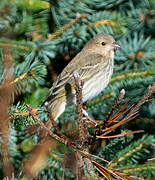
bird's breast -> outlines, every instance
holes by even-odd
[[[105,66],[106,65],[101,65],[100,69],[95,71],[97,72],[95,73],[94,74],[88,81],[84,82],[83,91],[82,90],[83,96],[83,100],[84,102],[91,99],[96,96],[102,91],[104,90],[104,89],[108,84],[111,78],[113,71],[113,60],[112,60]]]

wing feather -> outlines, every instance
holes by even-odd
[[[102,62],[104,61],[104,57],[100,54],[89,54],[84,56],[80,56],[80,52],[65,68],[60,75],[59,75],[57,80],[53,84],[53,85],[50,90],[50,94],[46,101],[47,102],[52,101],[65,95],[65,86],[66,84],[70,84],[71,88],[75,88],[75,84],[73,76],[73,72],[76,71],[77,71],[79,75],[81,80],[85,81],[93,76],[96,72],[95,70],[94,72],[94,68],[98,68],[100,66],[101,60]],[[86,60],[81,60],[81,58]]]

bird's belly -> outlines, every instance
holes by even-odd
[[[108,72],[107,70],[107,73],[103,72],[104,71],[99,72],[92,77],[91,79],[84,83],[83,89],[82,94],[83,92],[83,102],[84,102],[91,99],[96,96],[102,91],[103,91],[105,87],[106,87],[110,80],[112,74],[112,70],[111,68]]]

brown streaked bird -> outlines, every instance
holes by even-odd
[[[58,77],[56,81],[51,88],[49,97],[45,100],[44,105],[50,112],[55,121],[64,111],[67,106],[72,104],[76,102],[75,97],[75,81],[73,76],[73,72],[76,71],[79,75],[80,78],[83,82],[83,87],[82,91],[83,95],[83,102],[87,101],[98,95],[107,86],[109,82],[113,72],[114,60],[114,52],[120,47],[115,41],[113,37],[105,33],[100,33],[95,36],[90,40],[86,44],[82,50],[76,55],[64,69]]]

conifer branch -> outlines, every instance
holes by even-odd
[[[26,72],[24,73],[10,82],[10,85],[12,85],[18,82],[19,81],[24,79],[28,77],[28,73],[30,72]],[[0,89],[4,86],[0,85]]]
[[[0,42],[0,47],[4,47],[13,48],[22,49],[29,52],[30,50],[31,49],[27,46],[21,45],[12,44],[3,42]]]
[[[155,13],[153,4],[153,0],[140,0],[136,1],[114,0],[106,1],[96,0],[86,0],[82,1],[72,0],[67,1],[59,0],[55,0],[48,2],[37,0],[28,0],[24,1],[14,0],[0,0],[0,32],[1,36],[0,45],[0,139],[1,168],[0,179],[25,179],[43,179],[60,179],[73,179],[73,175],[77,180],[88,179],[93,179],[94,174],[100,175],[101,179],[107,179],[111,180],[122,179],[130,180],[134,178],[152,178],[155,168],[153,162],[154,158],[152,154],[155,143],[154,137],[145,133],[153,134],[154,130],[154,94],[150,96],[155,90],[149,91],[143,98],[143,93],[149,84],[153,83],[155,73],[154,62],[155,55],[154,46],[155,42],[154,37],[154,21],[153,17]],[[25,104],[31,101],[33,105],[41,103],[42,99],[46,96],[45,86],[48,87],[49,83],[54,82],[51,71],[56,71],[60,73],[62,69],[74,56],[76,52],[80,50],[89,39],[96,34],[104,32],[112,35],[121,47],[115,54],[115,71],[109,85],[102,94],[87,103],[87,106],[92,117],[100,120],[93,120],[97,125],[96,127],[90,117],[85,114],[87,118],[85,122],[82,113],[82,87],[73,85],[73,89],[77,89],[77,100],[76,113],[74,112],[75,106],[67,108],[60,118],[59,124],[56,123],[49,114],[40,108],[31,108],[27,111]],[[117,98],[117,92],[122,88],[126,89],[126,94],[125,99],[132,99],[125,101],[123,97]],[[54,157],[52,150],[56,151],[57,157]],[[140,133],[144,130],[144,136],[135,134]],[[29,153],[24,150],[31,146]],[[89,132],[87,125],[90,119]],[[50,63],[55,70],[51,70]],[[66,155],[66,146],[69,147]],[[62,155],[64,152],[64,165]],[[21,91],[24,95],[18,95]],[[135,104],[129,105],[133,102],[138,102]],[[23,170],[22,174],[17,170]],[[75,16],[77,12],[82,13]],[[16,100],[12,106],[13,99]],[[114,99],[118,100],[113,104]],[[66,166],[63,172],[63,165]],[[31,95],[26,93],[31,91]],[[13,165],[15,167],[15,177]],[[76,153],[76,159],[73,154]],[[150,89],[154,89],[151,85]],[[128,122],[134,119],[131,123]],[[130,127],[131,131],[127,129]],[[71,163],[68,161],[72,159]]]
[[[94,99],[89,102],[88,101],[88,106],[91,106],[97,103],[104,101],[105,99],[109,99],[109,98],[113,97],[113,92],[109,92],[109,93],[103,95]]]
[[[57,38],[62,34],[68,29],[76,23],[82,18],[85,18],[89,15],[87,14],[80,14],[78,13],[76,18],[67,24],[63,26],[55,32],[56,33],[50,34],[48,35],[48,39],[49,41],[53,40]]]
[[[100,25],[107,25],[118,26],[118,23],[114,21],[107,19],[103,19],[98,21],[97,21],[87,25],[90,26],[88,27],[94,26],[98,27]]]
[[[82,146],[81,145],[81,149],[84,149],[85,152],[87,152],[89,151],[88,147],[84,147],[85,144],[84,143],[88,141],[88,126],[86,120],[84,120],[83,115],[83,104],[82,93],[83,83],[80,79],[79,75],[76,71],[72,73],[75,81],[76,87],[76,97],[77,113],[78,128],[80,143]],[[86,165],[87,169],[87,170],[90,175],[91,178],[95,178],[97,180],[98,178],[97,174],[95,172],[94,166],[91,161],[90,159],[83,157],[80,156],[82,162],[83,160]],[[81,176],[80,179],[82,178],[83,167],[84,166],[80,167]]]
[[[144,171],[149,172],[147,171],[152,171],[153,174],[155,170],[155,164],[151,163],[153,164],[149,164],[137,165],[136,167],[136,164],[133,168],[132,166],[124,168],[125,169],[119,169],[123,171],[123,173],[128,174],[139,173],[137,172],[142,173],[144,173]]]
[[[29,72],[26,72],[24,73],[12,81],[11,84],[14,84],[23,79],[27,78]]]
[[[105,119],[104,118],[104,123],[106,126],[109,125],[110,121],[111,118],[116,110],[122,102],[125,95],[125,91],[123,88],[120,92],[120,93],[116,101],[113,105],[111,111],[109,111]],[[108,123],[107,122],[108,120]]]
[[[153,74],[149,69],[148,71],[134,72],[127,73],[120,75],[115,76],[111,78],[110,82],[112,82],[118,80],[125,79],[129,77],[133,77],[140,76],[150,75]]]
[[[149,144],[150,141],[151,143],[154,139],[150,136],[146,136],[144,135],[141,139],[136,142],[134,142],[132,143],[120,152],[117,159],[114,158],[108,165],[108,166],[113,168],[114,167],[118,166],[120,162],[121,162],[130,158],[131,157],[135,157],[132,155],[135,155],[137,153],[138,156],[140,156],[140,152],[143,151],[145,152],[147,146],[151,146]]]
[[[122,136],[123,134],[125,135],[126,133],[122,133],[118,135],[108,136],[104,136],[107,134],[113,131],[117,128],[123,124],[128,122],[132,120],[133,119],[138,116],[138,112],[140,107],[146,102],[149,101],[149,97],[151,96],[154,91],[155,93],[155,82],[151,85],[153,86],[149,86],[148,91],[138,103],[134,106],[135,105],[127,106],[128,101],[120,108],[114,116],[113,114],[115,110],[116,112],[116,109],[122,100],[124,96],[125,92],[123,91],[122,93],[122,90],[118,98],[114,104],[111,111],[110,111],[106,117],[103,121],[104,122],[98,122],[98,128],[95,132],[94,136],[98,138],[110,138]],[[118,119],[123,115],[125,114],[126,112],[127,114],[122,120],[118,121],[116,120]],[[136,131],[132,133],[138,133],[143,131]],[[104,134],[101,134],[102,133]]]
[[[24,79],[27,79],[29,76],[32,76],[33,79],[36,79],[37,76],[34,68],[30,69],[30,70],[17,77],[15,79],[10,82],[10,85],[13,85]],[[2,88],[2,85],[0,85],[0,90]],[[8,84],[9,85],[9,84]]]
[[[148,99],[155,91],[155,82],[147,88],[149,89],[148,90],[141,100],[138,102],[136,106],[132,109],[131,110],[127,116],[126,115],[126,119],[130,119],[130,117],[134,115],[139,109]]]
[[[26,104],[27,108],[32,116],[35,118],[33,119],[36,119],[42,128],[44,128],[49,134],[51,136],[57,140],[63,143],[67,142],[62,138],[61,138],[55,134],[47,127],[46,127],[44,123],[42,122],[41,121],[38,117],[33,111],[34,110],[30,107],[31,106],[27,104],[27,106]]]

